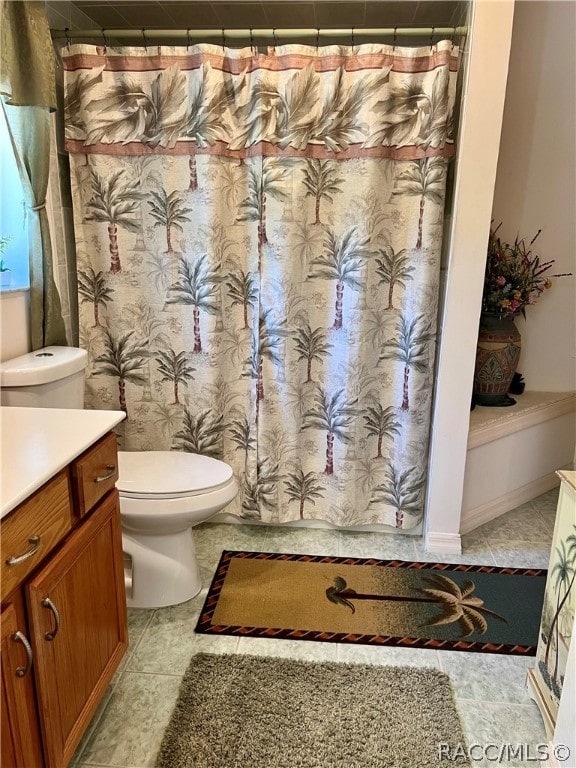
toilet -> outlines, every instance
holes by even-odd
[[[222,461],[203,455],[173,451],[118,452],[119,478],[116,485],[119,492],[128,607],[155,608],[179,604],[197,595],[202,587],[195,551],[192,527],[209,519],[232,501],[239,490],[231,467]],[[84,408],[84,374],[87,361],[87,351],[78,348],[52,346],[0,363],[0,404],[6,406],[31,407]]]

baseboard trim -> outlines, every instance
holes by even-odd
[[[429,531],[425,535],[424,539],[425,549],[427,551],[451,554],[461,554],[462,551],[461,538],[460,534],[453,534]]]
[[[463,511],[461,518],[460,533],[465,534],[511,510],[558,486],[560,481],[555,471],[543,476],[522,486],[472,509]],[[561,469],[571,469],[569,465]]]

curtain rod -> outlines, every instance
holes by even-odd
[[[219,29],[147,29],[114,29],[110,28],[70,30],[53,29],[51,33],[53,39],[94,38],[132,38],[142,35],[145,41],[149,38],[181,39],[185,41],[198,38],[216,38],[220,41],[230,39],[264,37],[274,39],[281,37],[317,38],[322,37],[351,37],[355,39],[370,36],[427,36],[431,37],[442,36],[456,37],[466,35],[468,30],[467,26],[441,27],[432,27],[348,28],[344,29],[284,28]]]

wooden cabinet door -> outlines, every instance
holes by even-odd
[[[28,638],[21,593],[17,592],[1,613],[1,643],[0,648],[1,690],[0,704],[1,714],[1,768],[41,768],[43,763],[34,693],[33,677],[29,654],[26,648]]]
[[[103,694],[127,647],[127,621],[118,494],[114,489],[100,504],[84,523],[71,534],[61,549],[27,586],[27,599],[35,658],[35,677],[46,764],[47,768],[62,768],[68,764]]]

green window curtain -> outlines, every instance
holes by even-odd
[[[55,69],[51,36],[43,2],[28,2],[5,0],[1,9],[2,14],[0,56],[0,92],[7,104],[15,106],[41,106],[52,110],[56,110]]]
[[[30,320],[32,349],[52,344],[67,344],[60,299],[54,279],[49,226],[45,208],[50,158],[50,133],[49,114],[56,106],[53,50],[43,2],[4,2],[2,6],[2,22],[0,92],[14,152],[24,191],[29,230],[30,298]]]

